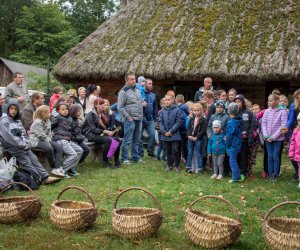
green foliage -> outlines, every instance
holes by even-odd
[[[116,10],[116,6],[113,0],[108,0],[58,0],[57,2],[61,7],[61,8],[65,14],[67,19],[72,25],[76,30],[81,39],[85,38],[87,36],[94,31],[98,26],[109,18]]]
[[[27,76],[30,78],[30,82],[28,83],[27,84],[28,89],[36,90],[41,91],[47,94],[47,76],[40,75],[35,73],[31,73]],[[51,95],[53,92],[54,87],[60,85],[60,83],[54,78],[52,74],[50,74],[49,91]]]
[[[54,4],[43,4],[37,3],[32,8],[24,7],[21,13],[21,15],[17,22],[16,31],[17,43],[16,41],[17,51],[10,57],[13,59],[24,63],[36,65],[44,65],[49,55],[55,63],[64,53],[78,42],[78,37],[74,29],[60,10],[58,5]]]
[[[30,7],[34,4],[35,0],[1,0],[0,9],[0,45],[1,43],[0,50],[0,56],[5,57],[9,57],[10,53],[15,50],[15,43],[16,39],[15,34],[15,27],[21,11],[24,6]]]
[[[59,183],[51,186],[42,186],[36,193],[41,199],[43,206],[40,214],[36,219],[22,223],[10,225],[0,225],[0,249],[7,249],[112,249],[116,250],[120,249],[200,249],[196,246],[191,244],[184,230],[184,210],[196,199],[206,194],[221,195],[239,209],[243,226],[243,231],[239,239],[228,249],[258,249],[262,250],[267,249],[263,236],[261,227],[262,223],[261,219],[270,208],[279,203],[286,200],[299,200],[299,191],[296,187],[297,183],[289,181],[293,171],[290,166],[282,167],[280,179],[276,182],[266,181],[260,177],[262,170],[262,158],[260,153],[254,172],[258,180],[247,180],[242,183],[232,184],[228,183],[229,178],[219,181],[210,179],[210,172],[200,175],[188,175],[183,170],[178,174],[173,171],[169,172],[164,171],[164,162],[158,161],[145,157],[146,164],[135,164],[124,166],[117,170],[104,169],[97,163],[81,163],[77,168],[81,175],[79,177],[63,180]],[[164,215],[164,220],[157,236],[142,240],[132,240],[122,239],[114,235],[111,224],[111,214],[114,201],[121,190],[133,186],[144,187],[153,193],[160,202]],[[80,186],[90,192],[100,214],[95,225],[86,231],[65,231],[57,229],[51,224],[49,216],[51,202],[56,200],[59,192],[64,188],[71,185]],[[117,204],[118,208],[132,206],[143,207],[156,207],[150,196],[138,191],[130,191],[121,196]],[[233,213],[224,203],[211,200],[195,204],[194,209],[234,217]],[[61,200],[70,200],[89,201],[85,194],[71,189],[63,194]],[[277,211],[283,216],[299,216],[299,211],[290,207]],[[21,195],[27,195],[14,191],[10,191],[4,196]],[[284,154],[283,164],[291,165]]]

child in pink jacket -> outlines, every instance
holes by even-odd
[[[292,160],[296,161],[298,165],[298,182],[299,180],[298,188],[300,188],[300,113],[297,117],[298,126],[294,129],[291,140],[289,151],[289,158]]]
[[[268,160],[268,174],[269,180],[276,180],[278,176],[279,172],[280,158],[280,149],[282,144],[286,137],[281,133],[281,129],[286,126],[287,118],[287,113],[286,109],[278,108],[279,100],[279,96],[272,94],[268,98],[268,102],[269,108],[265,110],[262,120],[262,131],[265,141],[267,150]]]

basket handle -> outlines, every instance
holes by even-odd
[[[287,202],[283,202],[278,204],[274,206],[268,211],[264,217],[264,219],[266,222],[271,214],[272,213],[278,208],[285,205],[290,204],[300,205],[300,202],[294,201],[285,201]]]
[[[208,195],[201,197],[192,202],[189,207],[190,208],[196,203],[201,200],[209,199],[210,198],[217,199],[222,201],[230,207],[231,207],[233,211],[237,217],[237,219],[240,223],[241,222],[240,215],[239,216],[239,211],[234,205],[224,198],[223,198],[219,196],[211,195]]]
[[[89,193],[83,189],[79,187],[75,186],[69,186],[65,188],[58,194],[57,200],[58,202],[60,198],[64,192],[70,189],[75,189],[80,191],[86,194],[91,202],[94,208],[95,208],[95,204],[94,201]]]
[[[34,197],[37,197],[34,193],[32,189],[30,187],[23,183],[19,182],[12,182],[8,184],[1,190],[0,195],[1,197],[3,193],[5,190],[8,190],[6,189],[14,184],[16,184],[24,187],[28,189],[28,191],[30,191]]]
[[[155,201],[157,208],[161,211],[162,211],[160,203],[154,195],[149,191],[143,188],[139,187],[130,187],[132,188],[128,188],[122,191],[117,197],[114,203],[114,204],[113,208],[116,209],[117,205],[117,203],[119,199],[121,196],[122,195],[127,192],[131,190],[139,190],[143,191],[153,198],[154,202]]]

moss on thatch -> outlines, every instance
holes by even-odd
[[[194,80],[199,79],[206,75],[227,79],[239,79],[251,81],[255,79],[270,79],[274,80],[283,79],[298,80],[300,75],[300,0],[214,0],[133,0],[116,15],[103,24],[93,33],[63,56],[59,61],[54,70],[55,76],[60,80],[66,82],[73,82],[96,81],[102,79],[120,79],[126,72],[131,71],[158,79],[166,79],[173,78],[183,80]]]

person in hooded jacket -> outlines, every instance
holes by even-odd
[[[212,133],[212,123],[217,120],[220,121],[221,125],[221,132],[225,134],[226,132],[226,125],[228,121],[230,118],[228,114],[226,114],[225,109],[225,102],[221,100],[218,100],[215,104],[216,110],[215,114],[213,114],[210,118],[208,122],[207,131],[207,135],[209,139]]]
[[[241,169],[241,173],[245,176],[252,178],[252,170],[248,160],[249,156],[249,148],[253,145],[254,141],[254,137],[255,121],[255,117],[252,112],[247,109],[246,107],[246,103],[245,99],[243,95],[237,95],[235,99],[235,103],[239,106],[239,111],[238,115],[242,118],[243,123],[242,128],[242,149],[240,152],[239,157],[239,161]]]
[[[232,171],[232,179],[228,182],[232,183],[240,181],[244,181],[245,177],[240,171],[237,160],[238,154],[241,151],[242,147],[242,132],[243,122],[242,117],[238,116],[239,108],[237,104],[235,103],[230,103],[228,107],[228,112],[231,119],[227,122],[226,131],[226,141],[225,143],[226,147],[226,151],[229,156],[229,159],[230,167]]]
[[[34,174],[38,179],[39,184],[48,184],[58,182],[61,178],[50,177],[46,170],[43,167],[38,160],[37,156],[30,150],[31,146],[25,130],[20,119],[20,115],[19,102],[15,99],[10,99],[7,104],[7,112],[1,117],[0,122],[0,140],[3,147],[13,157],[15,157],[19,165],[26,170]]]

